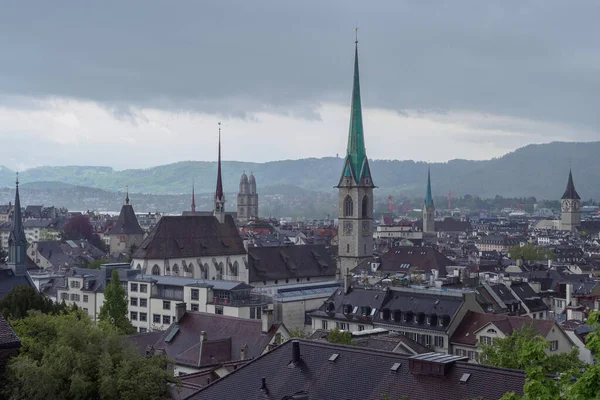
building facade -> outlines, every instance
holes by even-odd
[[[362,120],[357,41],[355,47],[354,73],[350,122],[347,151],[341,176],[337,186],[339,194],[338,199],[338,253],[342,272],[355,269],[363,260],[373,257],[373,235],[372,231],[373,209],[373,193],[374,185],[372,179],[366,152]]]

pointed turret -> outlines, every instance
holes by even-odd
[[[9,236],[9,264],[16,275],[23,276],[26,272],[26,259],[27,241],[23,226],[19,190],[19,185],[18,174],[17,172],[15,199],[13,218],[13,226]]]
[[[574,199],[579,200],[581,199],[576,190],[573,182],[572,173],[571,169],[570,168],[567,186],[565,191],[562,197],[563,200],[568,199]]]
[[[222,224],[224,221],[224,207],[225,199],[224,195],[222,182],[221,161],[221,130],[220,126],[221,124],[219,121],[218,148],[218,153],[217,176],[216,189],[215,193],[214,204],[214,214],[217,218]]]
[[[194,184],[193,182],[192,189],[192,199],[191,208],[191,212],[194,213],[196,212],[195,195],[195,191]]]
[[[346,157],[340,183],[341,185],[344,178],[353,178],[355,183],[360,184],[363,178],[370,177],[370,172],[366,152],[362,119],[362,110],[360,90],[360,86],[357,41],[355,41],[355,49],[354,72],[350,119]]]
[[[433,208],[434,206],[432,195],[431,187],[430,168],[428,168],[427,188],[426,189],[425,208]]]

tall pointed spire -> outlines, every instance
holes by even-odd
[[[24,230],[22,222],[22,217],[20,200],[19,187],[19,179],[17,171],[16,181],[16,185],[15,200],[13,218],[13,232],[15,235],[16,239],[19,239],[21,236],[25,238]]]
[[[8,242],[9,246],[9,263],[15,275],[22,276],[26,274],[26,258],[27,240],[24,232],[21,209],[19,189],[19,183],[18,174],[17,172],[16,185],[15,200],[13,216],[13,227],[10,233]]]
[[[193,181],[192,188],[192,199],[191,208],[191,212],[194,213],[196,212],[195,196],[195,192],[194,183]]]
[[[224,201],[224,197],[222,181],[221,166],[221,122],[218,123],[219,127],[218,130],[219,134],[218,139],[218,163],[217,178],[215,196],[215,200]]]
[[[358,180],[366,154],[362,118],[362,111],[360,89],[358,54],[358,39],[355,42],[355,49],[354,72],[352,97],[351,104],[351,114],[347,150],[347,155],[350,159],[351,165],[354,171],[355,176]]]
[[[434,206],[432,195],[431,186],[430,169],[428,166],[428,172],[427,185],[425,203],[426,208],[429,208]]]
[[[572,173],[571,169],[570,168],[567,186],[565,191],[562,197],[562,199],[575,199],[579,200],[581,199],[576,190],[573,182]]]

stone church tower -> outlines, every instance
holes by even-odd
[[[355,45],[354,74],[351,107],[351,114],[347,150],[343,170],[337,187],[339,191],[338,208],[339,212],[338,241],[338,252],[340,263],[340,271],[342,275],[348,270],[353,270],[360,262],[373,256],[373,237],[372,230],[373,208],[373,184],[366,152],[363,129],[359,77],[358,53],[356,40]]]
[[[426,196],[424,205],[423,210],[423,228],[422,226],[423,233],[430,234],[435,233],[435,208],[432,196],[431,187],[430,171],[428,167],[428,174],[427,183]]]
[[[249,178],[244,172],[241,177],[239,187],[239,192],[237,198],[237,218],[241,221],[247,221],[258,218],[258,196],[256,186],[256,179],[252,172],[251,173]]]
[[[570,170],[566,189],[562,197],[561,212],[561,221],[560,225],[562,230],[574,232],[581,222],[580,205],[580,197],[575,189],[571,170]]]

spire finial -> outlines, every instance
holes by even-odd
[[[129,200],[128,188],[128,184],[126,187],[126,195],[125,204],[128,205],[129,205],[130,199]]]
[[[192,200],[191,209],[192,213],[194,213],[196,212],[195,197],[195,183],[193,179],[192,186]]]
[[[16,175],[16,185],[18,188],[19,184],[19,173],[17,170]]]
[[[354,30],[355,34],[355,45],[359,44],[358,43],[358,30],[359,32],[358,22],[355,26]]]

